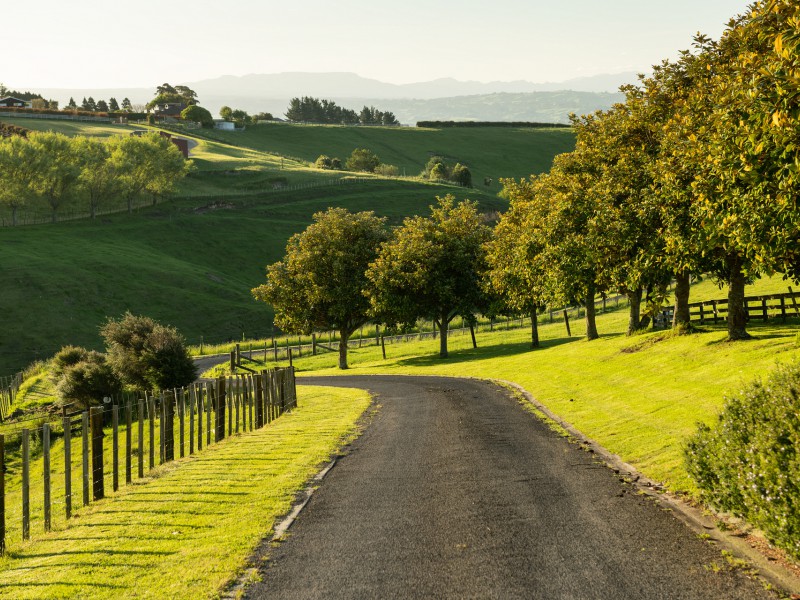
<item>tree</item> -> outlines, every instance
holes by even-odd
[[[349,157],[346,161],[345,166],[348,171],[374,172],[375,168],[380,164],[380,160],[376,154],[370,150],[365,148],[355,148]]]
[[[384,218],[378,218],[371,212],[350,213],[345,208],[331,208],[313,215],[313,223],[302,233],[293,235],[288,242],[284,259],[267,267],[267,282],[252,291],[255,298],[274,306],[276,324],[288,332],[309,334],[315,329],[337,329],[340,335],[339,356],[339,369],[347,369],[347,343],[351,334],[368,321],[369,303],[363,292],[367,282],[365,273],[370,263],[377,257],[380,244],[388,238]]]
[[[11,210],[12,226],[16,226],[18,210],[30,202],[36,195],[32,188],[35,162],[33,147],[21,136],[14,135],[4,138],[0,138],[0,203],[8,206]]]
[[[91,96],[86,100],[84,101],[84,105],[82,106],[83,110],[89,111],[92,112],[96,112],[97,110],[97,106],[95,101]]]
[[[208,110],[197,105],[190,105],[181,112],[181,117],[183,119],[200,123],[204,127],[213,127],[214,121],[212,115]]]
[[[174,188],[175,184],[188,173],[192,165],[191,161],[186,161],[176,146],[164,137],[154,133],[138,137],[134,136],[121,138],[112,149],[111,162],[118,175],[122,195],[126,198],[129,212],[132,212],[133,200],[146,192],[155,197],[170,193]]]
[[[472,177],[471,172],[468,167],[465,166],[458,162],[453,168],[450,178],[453,182],[463,187],[472,188]]]
[[[130,100],[127,97],[123,99],[121,106],[122,111],[127,112],[131,112],[132,110],[132,105]]]
[[[107,113],[109,111],[109,107],[105,100],[100,99],[102,100],[98,100],[96,104],[96,108],[98,112],[103,112]]]
[[[108,107],[108,111],[113,112],[117,112],[121,109],[120,108],[118,101],[113,97],[112,96],[109,100]]]
[[[319,169],[330,170],[337,170],[341,168],[341,163],[340,159],[328,157],[327,155],[320,155],[315,162],[315,167]]]
[[[448,357],[447,342],[448,324],[458,315],[471,320],[475,312],[487,304],[480,283],[481,273],[485,271],[485,243],[490,239],[491,231],[484,223],[475,203],[467,201],[456,204],[453,196],[447,196],[431,207],[431,217],[406,218],[403,224],[381,248],[379,255],[366,272],[369,283],[367,290],[373,315],[388,324],[413,324],[420,318],[432,319],[440,332],[440,358]]]
[[[89,203],[91,219],[95,218],[97,209],[102,203],[116,195],[121,190],[121,183],[118,177],[117,165],[112,159],[113,146],[117,143],[113,137],[108,141],[82,136],[72,139],[73,150],[79,166],[78,189],[82,191]]]
[[[148,317],[134,315],[127,311],[119,320],[109,318],[99,331],[105,341],[107,362],[123,382],[140,391],[169,389],[186,386],[197,378],[197,370],[186,348],[184,339],[175,328],[161,324]]]
[[[74,154],[71,139],[62,134],[47,132],[32,132],[28,137],[32,155],[30,187],[36,195],[44,199],[50,206],[53,224],[57,221],[58,211],[64,202],[70,199],[75,191],[80,172],[80,168]]]
[[[70,97],[69,102],[67,106],[67,109],[73,110],[77,110],[77,105],[73,97]]]
[[[219,113],[220,117],[225,120],[228,121],[232,119],[232,115],[233,109],[226,105],[220,108]]]
[[[157,105],[171,103],[179,104],[181,103],[189,106],[198,104],[197,95],[195,91],[186,86],[179,85],[174,87],[167,82],[157,87],[156,91],[156,95],[146,106],[147,110],[150,110]]]
[[[545,292],[545,283],[547,268],[543,253],[543,225],[546,208],[538,204],[530,181],[517,182],[510,180],[504,182],[504,192],[510,203],[509,210],[502,214],[486,247],[487,270],[483,275],[486,292],[496,296],[499,312],[530,314],[531,320],[531,348],[539,347],[537,315],[539,308],[545,305],[549,300]]]

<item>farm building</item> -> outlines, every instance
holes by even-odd
[[[184,103],[162,103],[155,106],[154,112],[156,116],[160,116],[179,117],[181,113],[188,105]]]
[[[215,120],[214,125],[215,129],[231,131],[235,130],[235,126],[234,122],[230,121],[220,120]]]
[[[12,97],[5,97],[0,100],[0,107],[9,108],[31,108],[31,102],[23,100],[18,98]]]

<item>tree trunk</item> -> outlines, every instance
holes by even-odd
[[[438,321],[440,338],[440,358],[448,358],[448,337],[447,333],[448,329],[448,323],[445,316]]]
[[[96,216],[96,205],[94,202],[90,203],[90,218],[94,220]]]
[[[641,322],[641,310],[642,288],[640,287],[634,290],[629,290],[625,293],[629,301],[629,321],[627,331],[628,336],[632,335],[642,327]]]
[[[132,214],[132,198],[131,196],[127,196],[127,207],[129,215],[131,212]]]
[[[596,317],[594,300],[595,292],[595,288],[592,284],[589,288],[587,292],[585,306],[585,310],[586,336],[587,340],[599,339],[599,335],[597,331],[595,315]]]
[[[747,315],[744,304],[745,286],[745,278],[742,272],[742,261],[740,257],[735,255],[728,255],[726,258],[726,265],[728,272],[729,282],[727,322],[728,326],[728,339],[732,341],[751,339],[751,335],[746,331]]]
[[[15,227],[17,226],[17,206],[12,206],[12,226]]]
[[[51,215],[51,221],[54,225],[57,221],[57,210],[55,209],[53,209]]]
[[[687,328],[690,324],[689,298],[690,294],[690,274],[688,270],[684,269],[676,274],[675,298],[675,302],[672,325],[673,329],[683,328]]]
[[[540,346],[539,340],[538,325],[538,320],[537,309],[535,306],[531,311],[530,318],[531,316],[531,348],[534,349]]]
[[[349,339],[349,334],[343,330],[340,330],[339,358],[339,363],[338,365],[339,369],[344,370],[348,369],[347,356],[348,345],[347,343]]]

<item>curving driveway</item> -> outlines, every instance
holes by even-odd
[[[501,388],[486,382],[430,377],[364,376],[302,379],[300,383],[365,388],[373,392],[380,407],[361,436],[333,468],[289,532],[288,540],[273,548],[264,543],[255,556],[268,558],[260,569],[261,581],[248,588],[245,598],[578,598],[753,599],[773,597],[741,572],[729,569],[719,550],[701,540],[663,508],[643,497],[590,454],[552,432]]]

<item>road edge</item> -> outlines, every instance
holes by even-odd
[[[718,528],[715,519],[677,496],[666,491],[662,485],[648,478],[632,466],[581,432],[572,425],[551,411],[524,388],[515,382],[499,379],[488,380],[517,392],[530,404],[565,431],[581,445],[591,451],[622,477],[626,478],[640,491],[671,510],[676,517],[698,535],[711,536],[708,541],[713,541],[723,550],[727,550],[736,556],[745,560],[757,570],[761,578],[774,587],[791,594],[800,594],[800,579],[788,569],[772,562],[764,555],[741,538]]]

